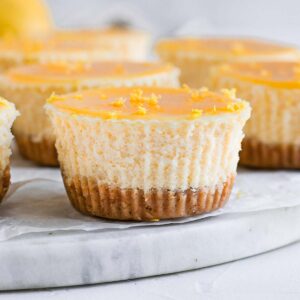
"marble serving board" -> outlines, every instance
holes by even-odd
[[[221,215],[208,216],[203,219],[192,218],[171,223],[159,222],[152,227],[148,224],[128,227],[109,224],[98,226],[92,218],[87,220],[70,208],[62,186],[60,174],[57,168],[39,168],[25,160],[22,160],[15,152],[12,161],[12,179],[14,183],[7,196],[7,202],[2,204],[2,220],[0,220],[2,236],[0,243],[0,290],[11,290],[56,287],[80,285],[116,281],[172,273],[210,266],[262,253],[300,240],[300,185],[300,174],[293,172],[263,173],[240,170],[236,185],[238,189]],[[14,186],[25,180],[37,180],[44,178],[41,182],[54,181],[49,183],[56,190],[58,205],[55,210],[55,224],[41,222],[39,216],[47,216],[47,212],[51,213],[48,200],[51,190],[40,194],[31,190],[30,197],[25,201],[15,202],[11,195]],[[35,202],[36,195],[41,195],[46,203]],[[42,204],[46,209],[37,211],[37,203]],[[71,227],[65,224],[66,220],[73,223]],[[24,198],[23,190],[18,191]],[[21,226],[26,229],[19,233]]]
[[[300,206],[296,207],[283,208],[252,213],[247,213],[231,215],[224,215],[182,224],[157,226],[153,227],[135,227],[123,230],[110,230],[98,232],[64,232],[29,234],[0,243],[0,290],[8,290],[42,288],[81,285],[116,281],[165,274],[210,266],[259,254],[300,240]]]

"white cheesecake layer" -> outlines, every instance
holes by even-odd
[[[250,109],[247,105],[240,113],[229,113],[216,116],[204,116],[196,120],[184,120],[180,121],[166,120],[106,120],[85,116],[73,115],[57,110],[52,104],[47,104],[46,108],[52,122],[56,137],[56,146],[61,167],[65,176],[71,180],[74,176],[82,178],[89,177],[95,178],[100,185],[104,184],[112,187],[129,188],[138,188],[148,192],[151,188],[178,190],[205,188],[214,190],[225,182],[230,176],[235,175],[243,133],[242,129],[250,114]]]
[[[1,103],[3,102],[6,104],[1,104],[0,111],[0,169],[1,173],[6,167],[9,163],[9,158],[11,154],[11,150],[10,146],[13,138],[13,136],[11,132],[11,128],[14,121],[19,114],[16,110],[14,104],[10,103],[6,101],[1,98]]]

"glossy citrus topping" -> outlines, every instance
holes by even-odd
[[[179,38],[177,39],[171,39],[163,40],[158,43],[157,48],[158,52],[176,52],[180,51],[185,52],[207,54],[205,55],[228,56],[244,56],[265,55],[269,55],[294,51],[294,50],[288,47],[278,44],[264,41],[260,40],[250,39],[217,38]]]
[[[106,119],[175,119],[192,120],[200,118],[204,116],[228,113],[237,113],[244,109],[246,102],[236,99],[234,91],[224,90],[218,93],[211,92],[206,89],[193,90],[186,86],[179,88],[167,88],[151,87],[129,88],[103,88],[92,90],[86,90],[81,93],[80,102],[77,98],[78,93],[74,93],[62,96],[52,95],[47,102],[52,105],[61,110],[69,113],[74,116],[79,115],[84,115]],[[106,95],[105,99],[101,96]]]
[[[288,88],[300,88],[300,63],[294,62],[289,62],[278,61],[274,62],[270,62],[248,63],[242,63],[226,64],[220,67],[221,76],[226,75],[224,76],[234,77],[244,81],[247,81],[259,84],[270,85],[270,86]]]
[[[174,69],[172,66],[166,64],[156,63],[121,62],[101,62],[93,63],[73,62],[71,63],[39,64],[22,66],[10,70],[5,74],[11,81],[19,83],[53,83],[76,82],[84,80],[99,79],[105,80],[112,79],[122,79],[145,76],[170,71]]]

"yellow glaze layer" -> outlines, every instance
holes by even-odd
[[[244,39],[222,38],[180,38],[176,39],[168,39],[160,41],[157,46],[157,52],[181,52],[205,54],[210,55],[223,57],[242,56],[273,55],[271,54],[287,53],[295,50],[289,47],[278,44],[259,40],[251,39]]]
[[[103,88],[64,95],[53,95],[48,99],[48,103],[61,110],[74,115],[84,115],[94,117],[99,117],[105,119],[145,119],[149,120],[162,119],[175,119],[192,120],[209,115],[217,115],[227,113],[237,113],[245,108],[246,102],[236,99],[234,90],[223,90],[219,93],[211,92],[204,88],[197,90],[193,90],[186,86],[179,88],[164,88],[152,87],[130,88]]]
[[[244,63],[225,64],[219,68],[219,76],[230,77],[238,79],[244,81],[251,82],[257,84],[269,85],[269,86],[281,88],[300,88],[300,63],[294,62],[287,62],[277,61],[275,62]]]
[[[126,78],[130,79],[145,76],[158,75],[161,73],[165,73],[176,69],[170,65],[158,63],[119,62],[106,62],[101,62],[93,63],[75,62],[53,63],[29,65],[19,67],[11,69],[6,73],[7,78],[12,82],[17,83],[58,83],[75,82],[83,80],[96,79],[122,79]]]

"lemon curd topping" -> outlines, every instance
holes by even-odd
[[[11,69],[6,74],[10,81],[20,83],[53,83],[76,82],[81,80],[98,79],[121,79],[139,77],[159,74],[165,72],[171,71],[175,68],[167,64],[155,63],[119,62],[106,62],[89,63],[79,62],[66,63],[68,62],[28,65]]]
[[[83,91],[80,95],[81,101],[78,101],[78,93],[74,93],[61,96],[53,95],[48,99],[47,103],[62,111],[69,113],[73,116],[84,115],[82,116],[99,117],[105,119],[162,119],[171,120],[175,119],[184,120],[194,120],[205,116],[214,115],[218,115],[226,113],[237,113],[245,108],[246,102],[236,99],[234,95],[234,91],[228,90],[223,90],[217,93],[203,89],[195,90],[185,86],[181,88],[162,88],[156,87],[124,88],[103,88]],[[102,95],[107,95],[104,100]]]
[[[226,67],[222,66],[220,68],[221,76],[227,76],[237,78],[237,79],[254,83],[268,85],[275,87],[290,88],[300,88],[300,62],[290,62],[276,61],[276,62],[242,63],[238,63],[226,64]]]
[[[222,38],[179,38],[177,39],[169,39],[163,40],[159,42],[157,48],[158,52],[162,52],[166,51],[171,52],[176,52],[181,51],[193,53],[199,53],[211,55],[222,56],[244,56],[267,55],[286,53],[294,51],[292,48],[278,44],[269,42],[252,39],[244,39]]]

